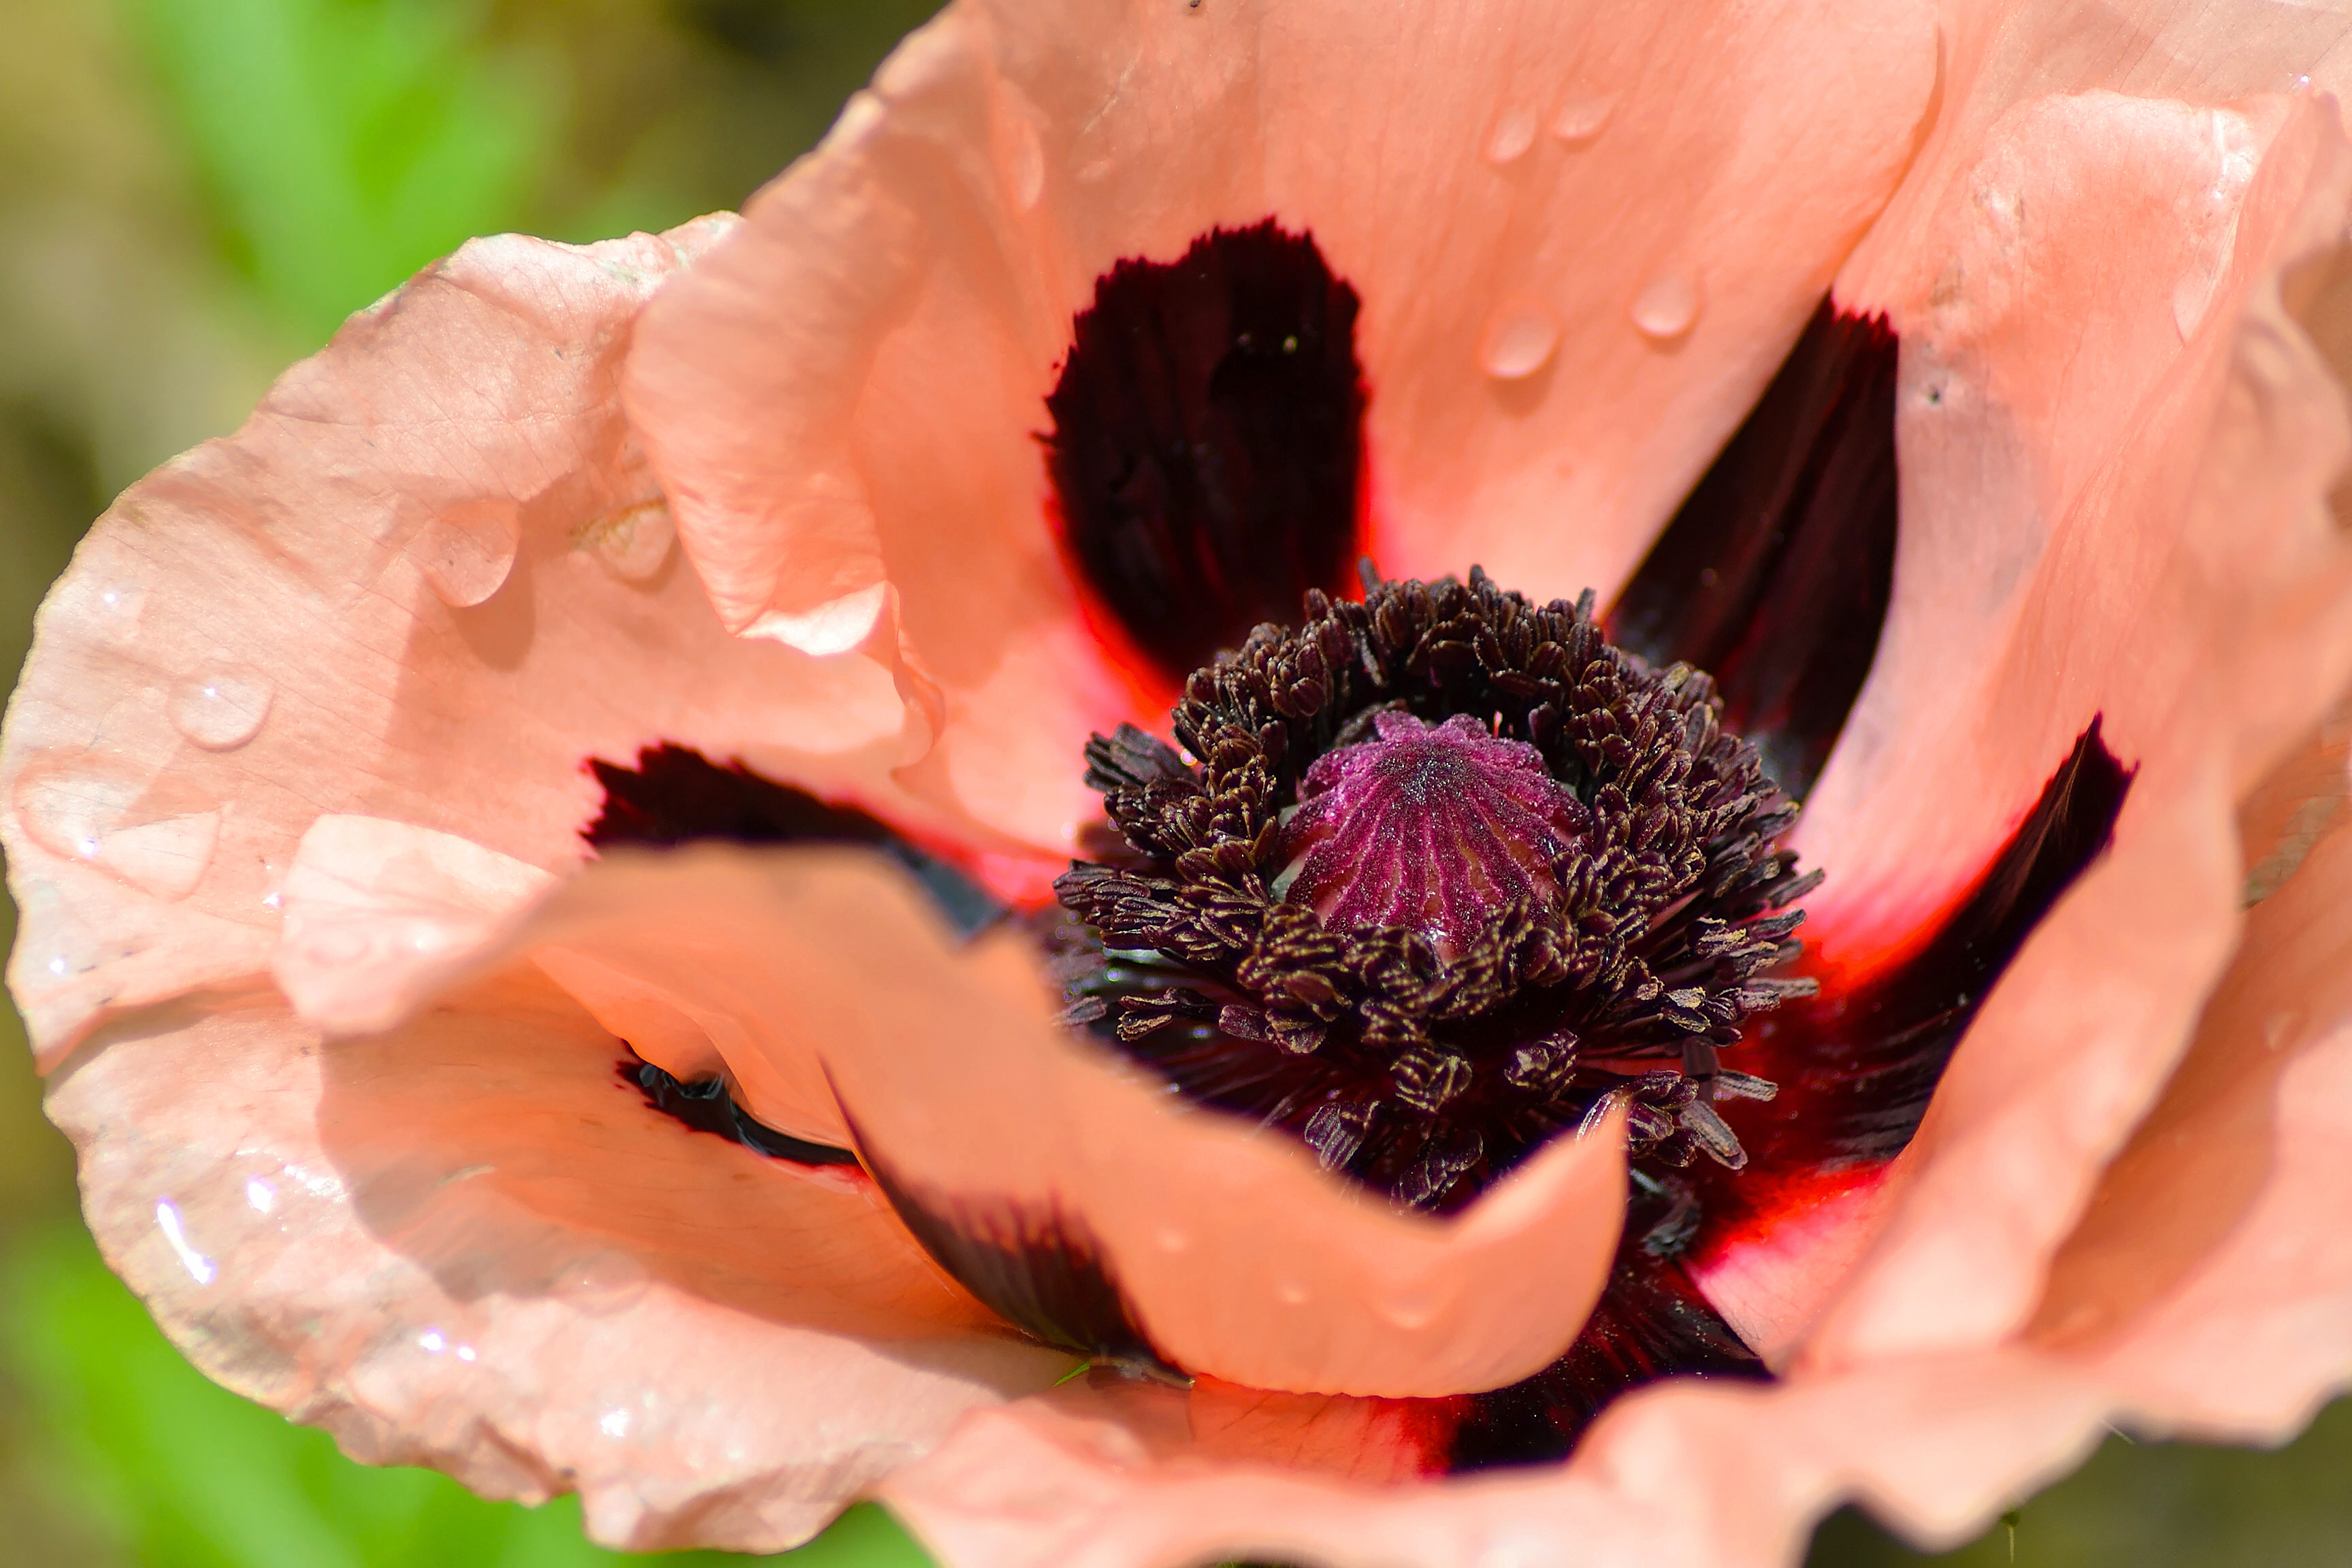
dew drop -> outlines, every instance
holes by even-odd
[[[27,973],[49,983],[63,983],[97,970],[120,949],[110,951],[78,915],[58,884],[47,878],[26,873],[15,888],[19,900],[20,963]]]
[[[1475,1568],[1547,1568],[1559,1561],[1559,1552],[1551,1540],[1540,1535],[1515,1531],[1491,1538],[1475,1559]]]
[[[1409,1331],[1423,1329],[1435,1321],[1441,1305],[1433,1294],[1421,1292],[1391,1299],[1383,1305],[1382,1314],[1391,1323]]]
[[[1013,122],[1013,144],[1009,162],[1009,179],[1011,191],[1016,208],[1024,213],[1034,209],[1042,196],[1045,174],[1044,155],[1037,130],[1024,116],[1015,116]]]
[[[612,576],[625,583],[644,584],[656,576],[667,560],[677,537],[675,521],[664,498],[656,497],[601,516],[573,530],[574,547],[589,550]]]
[[[2190,270],[2176,280],[2171,298],[2171,314],[2178,336],[2184,343],[2192,339],[2202,321],[2218,282],[2211,275]]]
[[[1525,306],[1504,310],[1491,321],[1479,349],[1480,366],[1490,375],[1502,380],[1519,380],[1538,372],[1551,358],[1560,336],[1558,322],[1549,312]]]
[[[157,1225],[167,1243],[194,1281],[201,1286],[209,1286],[217,1277],[216,1265],[196,1248],[187,1235],[180,1210],[169,1198],[157,1202],[155,1212]]]
[[[139,582],[74,570],[67,572],[51,589],[47,602],[49,616],[61,623],[70,623],[85,633],[111,642],[130,642],[137,639],[147,598],[147,589]]]
[[[1661,275],[1644,287],[1633,304],[1632,318],[1636,329],[1653,341],[1664,342],[1678,338],[1690,329],[1701,310],[1701,293],[1696,280],[1686,272],[1675,271]]]
[[[258,732],[269,711],[274,693],[273,682],[257,671],[242,667],[208,672],[183,680],[174,688],[169,701],[169,715],[175,729],[194,744],[210,751],[232,751],[248,742]]]
[[[520,518],[511,500],[488,499],[458,504],[437,514],[421,531],[415,546],[417,562],[436,595],[453,607],[468,607],[485,602],[503,585],[513,567],[520,543]]]
[[[1605,127],[1613,110],[1614,100],[1612,96],[1585,92],[1571,93],[1553,116],[1550,129],[1554,138],[1566,146],[1580,146],[1593,141]]]
[[[2256,159],[2249,131],[2241,118],[2225,110],[2212,110],[2209,117],[2210,135],[2215,157],[2213,178],[2191,208],[2186,232],[2191,242],[2191,258],[2176,280],[2170,298],[2175,328],[2183,342],[2190,340],[2200,327],[2234,256],[2240,216],[2255,169]]]
[[[593,1316],[607,1316],[624,1310],[643,1297],[650,1284],[645,1270],[636,1259],[625,1253],[608,1250],[593,1253],[577,1259],[562,1273],[556,1290],[567,1301]]]
[[[1535,139],[1538,117],[1532,108],[1523,106],[1507,110],[1495,124],[1486,147],[1486,156],[1490,163],[1498,166],[1509,164],[1526,153]]]
[[[98,866],[136,888],[165,900],[177,900],[193,891],[210,865],[219,837],[220,811],[186,786],[100,756],[81,755],[37,759],[18,776],[13,802],[18,821],[32,840],[58,857]]]

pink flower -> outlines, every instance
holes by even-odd
[[[2343,725],[2326,716],[2352,674],[2352,552],[2325,502],[2347,448],[2329,348],[2352,162],[2316,45],[2240,17],[1715,4],[1573,16],[1549,5],[960,5],[908,40],[824,146],[741,219],[582,248],[479,240],[354,321],[243,429],[134,487],[95,530],[47,605],[0,757],[12,885],[25,911],[12,981],[109,1257],[206,1371],[369,1459],[433,1464],[497,1495],[582,1494],[601,1540],[774,1549],[851,1499],[888,1500],[946,1563],[1772,1563],[1851,1496],[1927,1539],[1951,1539],[2069,1461],[2107,1424],[2267,1439],[2294,1429],[2352,1363],[2352,836],[2323,808],[2342,793]],[[1715,688],[1601,652],[1591,618],[1564,601],[1596,587],[1634,652],[1707,668]],[[1158,731],[1185,674],[1266,615],[1302,626],[1183,684],[1180,734]],[[1368,611],[1335,592],[1366,552],[1385,579]]]

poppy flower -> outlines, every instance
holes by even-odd
[[[2352,554],[2326,502],[2345,453],[2339,262],[2352,167],[2336,101],[2301,79],[2332,42],[2234,19],[1897,5],[1356,8],[1174,1],[1120,9],[959,4],[904,44],[824,142],[733,218],[587,247],[479,240],[362,314],[247,424],[127,491],[49,598],[0,759],[21,940],[11,966],[102,1247],[201,1367],[376,1461],[429,1463],[502,1497],[578,1489],[601,1541],[775,1549],[877,1494],[950,1564],[1771,1563],[1841,1497],[1944,1540],[2075,1458],[2106,1422],[2258,1439],[2289,1431],[2342,1374],[2352,1263],[2331,1224],[2352,1107],[2340,694],[2352,674]]]

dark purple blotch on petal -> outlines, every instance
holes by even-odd
[[[1822,994],[1767,1015],[1741,1065],[1784,1086],[1774,1101],[1732,1105],[1725,1111],[1750,1154],[1749,1180],[1711,1183],[1705,1195],[1710,1224],[1769,1195],[1776,1174],[1865,1166],[1893,1159],[1910,1142],[1953,1051],[1988,992],[2053,905],[2107,847],[2136,773],[2107,749],[2095,716],[1989,868],[1927,939],[1898,963],[1851,988],[1824,985]]]
[[[641,749],[635,767],[593,758],[584,764],[605,791],[600,813],[580,835],[596,850],[628,845],[667,847],[706,839],[751,845],[830,843],[866,846],[893,859],[913,874],[959,934],[969,935],[1000,917],[1003,905],[959,868],[915,845],[878,819],[854,807],[829,803],[804,791],[761,776],[738,761],[717,764],[694,749],[667,742]]]
[[[1802,799],[1824,765],[1874,660],[1891,592],[1897,519],[1895,398],[1898,342],[1883,319],[1844,316],[1825,299],[1757,404],[1690,494],[1610,610],[1610,639],[1660,666],[1680,660],[1712,673],[1724,703],[1724,727],[1757,745],[1771,775],[1791,798]]]
[[[598,851],[628,846],[671,847],[705,839],[750,845],[825,843],[865,846],[910,870],[956,931],[967,935],[1000,918],[1003,906],[961,870],[914,845],[872,816],[761,776],[739,762],[714,763],[696,750],[667,742],[641,749],[635,767],[593,758],[583,764],[605,792],[599,814],[580,834]],[[619,1076],[655,1109],[697,1131],[709,1132],[774,1157],[805,1164],[856,1163],[856,1155],[845,1150],[793,1137],[756,1121],[735,1102],[719,1078],[686,1082],[632,1055],[619,1063]]]
[[[1702,1162],[1633,1203],[1616,1270],[1583,1334],[1561,1362],[1517,1385],[1466,1398],[1449,1457],[1457,1469],[1542,1462],[1564,1457],[1589,1422],[1618,1396],[1667,1375],[1759,1378],[1769,1374],[1694,1287],[1683,1264],[1728,1226],[1769,1211],[1782,1194],[1808,1195],[1821,1172],[1867,1169],[1892,1160],[1912,1140],[1949,1058],[1983,998],[2050,908],[2107,847],[2135,773],[2106,748],[2095,717],[1975,887],[1912,955],[1855,990],[1792,1002],[1764,1015],[1753,1038],[1738,1048],[1739,1066],[1782,1086],[1770,1102],[1739,1100],[1718,1105],[1749,1155],[1747,1169],[1735,1173]]]
[[[1769,1380],[1769,1372],[1697,1291],[1678,1258],[1682,1226],[1691,1212],[1687,1191],[1677,1185],[1635,1195],[1611,1280],[1574,1346],[1552,1366],[1516,1384],[1464,1398],[1445,1460],[1453,1472],[1554,1462],[1565,1458],[1593,1418],[1622,1394],[1669,1375],[1748,1381]]]
[[[684,1081],[631,1054],[617,1063],[618,1077],[643,1096],[647,1105],[698,1131],[709,1132],[771,1157],[806,1165],[856,1164],[856,1156],[849,1151],[783,1133],[754,1119],[732,1099],[722,1078]]]
[[[1076,1219],[1051,1211],[1031,1212],[1010,1206],[944,1203],[916,1195],[893,1176],[886,1164],[869,1159],[868,1168],[902,1222],[932,1258],[992,1311],[1039,1340],[1131,1374],[1186,1386],[1191,1379],[1162,1358],[1139,1326],[1099,1248]]]
[[[1092,302],[1075,318],[1072,342],[1046,405],[1054,426],[1045,441],[1066,548],[1079,576],[1160,674],[1178,680],[1263,621],[1291,621],[1307,589],[1343,589],[1356,560],[1365,388],[1353,343],[1359,296],[1331,272],[1309,235],[1286,233],[1271,218],[1242,230],[1212,229],[1173,261],[1124,259],[1097,279]]]

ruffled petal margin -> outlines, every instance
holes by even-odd
[[[1063,1390],[968,1418],[943,1449],[887,1481],[881,1492],[942,1561],[961,1568],[1108,1568],[1216,1560],[1311,1561],[1336,1568],[1377,1568],[1403,1560],[1429,1568],[1639,1568],[1665,1563],[1752,1568],[1791,1561],[1814,1517],[1853,1499],[1929,1548],[1964,1541],[1998,1508],[2072,1466],[2117,1423],[2153,1436],[2272,1442],[2305,1423],[2352,1367],[2352,1230],[2314,1211],[2352,1185],[2352,825],[2343,825],[2249,918],[2247,935],[2165,1098],[2103,1180],[2085,1218],[2061,1251],[2028,1331],[2006,1344],[1797,1375],[1769,1388],[1670,1384],[1629,1399],[1601,1418],[1566,1469],[1372,1491],[1395,1437],[1353,1411],[1360,1468],[1351,1473],[1295,1435],[1314,1430],[1296,1411],[1251,1429],[1203,1412],[1188,1427],[1084,1390]]]
[[[534,1501],[576,1489],[597,1540],[637,1551],[701,1543],[771,1552],[804,1541],[853,1498],[935,1444],[961,1413],[1046,1387],[1068,1358],[1021,1342],[931,1267],[864,1180],[773,1162],[656,1114],[613,1072],[621,1047],[560,990],[529,975],[467,992],[404,1026],[364,1038],[327,1039],[266,993],[142,1011],[103,1026],[57,1074],[47,1107],[79,1148],[85,1212],[107,1258],[201,1369],[236,1391],[329,1432],[362,1462],[433,1465],[486,1495]]]
[[[2088,89],[2025,99],[1916,172],[1941,204],[1897,203],[1910,249],[1874,238],[1853,279],[1851,309],[1888,311],[1904,342],[1897,405],[1904,510],[1893,604],[1875,667],[1797,836],[1830,880],[1810,905],[1827,991],[1881,973],[1958,899],[2091,721],[2135,777],[2109,850],[2063,898],[1995,987],[1950,1063],[1923,1127],[1885,1181],[1842,1179],[1719,1246],[1696,1269],[1712,1300],[1768,1357],[1825,1367],[2001,1343],[2030,1318],[2049,1261],[2109,1160],[2163,1087],[2237,938],[2244,872],[2234,820],[2240,799],[2316,723],[2352,674],[2352,550],[2322,503],[2347,449],[2342,392],[2280,302],[2280,274],[2336,244],[2352,187],[2352,160],[2333,103],[2306,94],[2212,108]]]
[[[344,865],[390,867],[383,940],[362,935],[371,977],[402,976],[342,1017],[370,1024],[415,1009],[457,981],[527,959],[580,993],[601,1018],[658,1042],[639,1054],[689,1077],[715,1063],[753,1116],[789,1135],[856,1149],[903,1209],[1002,1251],[1045,1244],[1087,1253],[1152,1348],[1177,1367],[1263,1388],[1402,1396],[1447,1394],[1504,1385],[1547,1365],[1571,1342],[1598,1296],[1616,1247],[1625,1182],[1621,1122],[1559,1142],[1461,1214],[1441,1220],[1399,1213],[1322,1172],[1294,1141],[1183,1105],[1062,1029],[1029,942],[1006,930],[959,945],[904,873],[873,854],[836,848],[616,852],[517,915],[494,939],[468,946],[445,924],[419,936],[412,867],[451,849],[426,838],[401,853],[346,856]],[[304,847],[322,858],[344,838],[394,842],[385,825],[321,824]],[[351,993],[298,968],[292,994],[312,1007],[346,1002]],[[356,874],[342,882],[331,942],[356,932]],[[289,946],[314,930],[307,907],[289,916]]]
[[[237,435],[197,448],[130,488],[94,528],[43,608],[0,756],[0,834],[24,921],[9,979],[46,1063],[107,1015],[264,973],[278,933],[280,885],[300,836],[322,812],[380,816],[454,833],[543,870],[577,865],[598,790],[581,763],[673,739],[904,815],[887,773],[905,755],[904,712],[888,680],[864,660],[824,659],[725,635],[677,550],[668,506],[618,405],[620,366],[646,299],[734,222],[714,217],[672,232],[574,247],[511,236],[473,242],[347,324],[324,352],[288,372]]]

